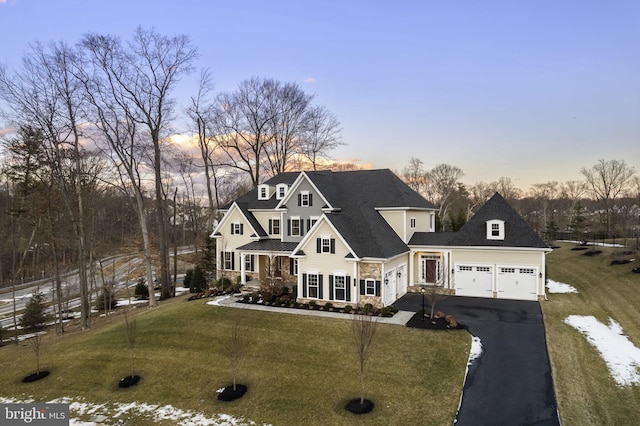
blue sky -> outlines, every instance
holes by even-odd
[[[532,183],[581,179],[580,168],[593,166],[599,159],[622,159],[640,171],[640,2],[636,0],[598,1],[583,0],[453,1],[371,1],[185,0],[179,1],[145,0],[0,0],[0,61],[16,67],[31,41],[64,40],[72,44],[89,30],[129,37],[138,25],[166,34],[189,34],[201,53],[196,66],[210,68],[217,90],[233,90],[242,79],[257,76],[298,83],[340,118],[345,145],[333,154],[340,160],[355,160],[381,168],[402,169],[413,155],[421,159],[428,168],[444,162],[464,169],[463,182],[492,181],[506,175],[525,191]],[[175,95],[184,104],[196,91],[197,72],[183,81]]]

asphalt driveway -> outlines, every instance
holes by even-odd
[[[547,350],[541,310],[538,302],[489,299],[452,296],[437,302],[435,310],[454,315],[460,324],[464,325],[471,334],[480,338],[483,346],[482,356],[475,361],[468,372],[463,391],[462,403],[455,422],[456,426],[513,425],[559,425],[556,402]],[[404,296],[394,304],[398,309],[415,312],[421,308],[422,296],[414,293]]]

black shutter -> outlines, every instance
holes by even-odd
[[[303,297],[306,298],[307,296],[307,274],[303,274],[302,276],[303,290]]]
[[[332,238],[330,240],[330,253],[334,254],[335,252],[335,240],[336,239]]]
[[[294,275],[294,265],[295,259],[291,258],[289,260],[289,273],[290,275]]]
[[[309,206],[312,206],[313,205],[312,200],[312,195],[310,192],[308,196]]]
[[[221,263],[220,261],[221,269],[225,269],[225,262],[224,251],[220,251],[220,257]]]
[[[347,302],[351,300],[351,278],[350,276],[346,276],[345,280],[346,284],[346,300]]]
[[[298,196],[298,206],[301,206],[302,198],[302,194],[299,193]]]
[[[323,276],[324,275],[320,274],[318,276],[318,293],[319,299],[323,299]]]
[[[271,219],[269,219],[268,225],[269,231],[268,231],[270,235],[273,234],[273,220]]]
[[[316,241],[316,243],[317,253],[321,253],[322,247],[321,238],[317,238]]]
[[[328,299],[331,300],[333,300],[334,288],[334,277],[333,275],[329,275],[329,295]]]
[[[231,228],[230,231],[233,236],[234,233],[234,225],[232,222],[230,225]]]
[[[231,252],[231,270],[235,270],[235,253],[233,252]]]
[[[307,230],[311,230],[310,229],[312,225],[311,224],[311,219],[307,219]]]
[[[300,236],[304,236],[305,232],[304,223],[304,219],[299,219],[299,222]]]
[[[365,295],[366,293],[366,289],[365,280],[361,279],[360,282],[360,295]]]
[[[250,255],[250,269],[252,272],[255,271],[254,259],[254,255]]]
[[[290,236],[291,234],[291,219],[288,219],[287,222],[287,235]]]
[[[382,281],[376,280],[375,283],[375,296],[380,296],[381,282]]]
[[[241,222],[240,227],[240,235],[243,235],[243,225]]]

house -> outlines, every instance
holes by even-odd
[[[389,169],[339,172],[323,171],[281,173],[224,207],[224,215],[211,235],[216,239],[218,272],[229,277],[239,277],[243,284],[250,280],[277,280],[296,289],[299,302],[313,300],[351,305],[371,303],[377,306],[389,305],[407,292],[429,286],[439,286],[455,295],[533,300],[544,295],[545,255],[551,250],[497,192],[460,231],[453,233],[435,233],[436,207],[410,188]]]

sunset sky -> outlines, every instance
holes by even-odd
[[[187,0],[177,1],[147,0],[0,0],[0,61],[15,68],[31,42],[62,40],[73,44],[88,31],[113,34],[129,38],[138,25],[167,35],[188,34],[201,54],[195,66],[210,69],[218,91],[233,90],[241,80],[254,76],[271,77],[284,82],[295,82],[338,116],[342,124],[345,146],[333,153],[338,160],[369,163],[374,167],[401,170],[412,156],[422,159],[427,169],[444,162],[464,169],[464,182],[493,181],[504,175],[513,179],[515,184],[526,191],[532,183],[581,179],[580,168],[593,166],[599,159],[623,159],[640,173],[640,1],[542,0],[503,1],[473,0],[371,1]],[[198,72],[184,80],[174,95],[183,106],[196,91]]]

